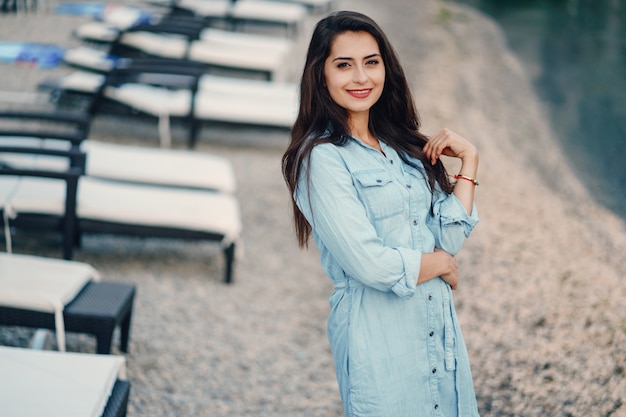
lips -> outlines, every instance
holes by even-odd
[[[370,89],[350,90],[347,91],[350,95],[356,98],[366,98],[371,94],[372,90],[371,87]]]

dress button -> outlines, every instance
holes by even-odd
[[[438,404],[435,404],[434,407],[434,409],[438,409]]]
[[[431,301],[433,297],[431,296],[433,295],[429,295],[428,298],[429,301]]]
[[[429,334],[430,337],[433,337],[434,336],[434,332],[431,331]]]
[[[412,222],[415,227],[418,223],[418,221],[417,220],[413,220],[413,222]]]
[[[435,368],[434,369],[433,367],[432,372],[434,375],[437,371],[437,369]]]
[[[393,160],[390,160],[390,163],[393,164],[394,163]]]
[[[409,184],[405,187],[407,187],[407,189],[411,189],[411,185]]]

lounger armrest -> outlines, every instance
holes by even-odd
[[[183,74],[200,76],[206,73],[209,66],[208,64],[202,62],[179,58],[151,57],[143,57],[139,58],[128,59],[121,62],[116,68],[130,68],[136,71],[144,71],[157,70],[161,72],[165,72],[175,74]]]
[[[121,85],[127,83],[136,83],[154,85],[179,89],[189,89],[196,92],[199,79],[203,72],[195,68],[186,68],[183,66],[165,64],[161,65],[148,63],[143,64],[139,62],[124,68],[118,68],[111,71],[107,76],[104,84],[104,88],[108,85]]]
[[[180,26],[186,25],[187,26],[196,28],[199,32],[203,29],[207,27],[207,21],[205,17],[193,15],[185,15],[168,13],[161,16],[157,24],[170,24]]]
[[[33,169],[23,166],[14,166],[11,164],[0,160],[0,175],[15,175],[45,177],[65,179],[82,175],[84,174],[86,165],[86,154],[78,149],[74,147],[68,150],[55,149],[25,146],[3,146],[0,141],[0,154],[10,153],[35,156],[38,155],[64,158],[68,159],[70,168],[66,171],[57,171],[42,169]]]
[[[70,123],[86,127],[90,122],[90,117],[85,114],[81,114],[56,111],[52,112],[48,111],[29,111],[9,110],[0,111],[0,118],[5,119],[37,119],[49,121],[57,121],[66,123]]]
[[[0,163],[0,175],[9,176],[23,176],[45,178],[58,179],[68,181],[77,181],[79,177],[83,174],[83,170],[77,167],[71,167],[65,171],[51,171],[39,169],[11,168]]]
[[[147,24],[143,23],[132,27],[125,31],[120,32],[118,38],[129,32],[142,32],[157,33],[181,35],[186,37],[191,40],[198,39],[203,26],[194,20],[188,19],[182,19],[178,21],[172,18],[165,21],[154,24]]]
[[[31,168],[19,166],[13,167],[7,164],[3,165],[0,164],[0,176],[36,177],[56,179],[64,181],[66,188],[65,193],[64,212],[61,227],[63,235],[63,255],[64,259],[72,259],[74,245],[78,238],[77,217],[77,203],[78,181],[85,171],[85,154],[74,148],[68,151],[53,150],[49,149],[13,147],[0,147],[0,153],[24,153],[38,155],[67,156],[70,160],[70,165],[67,169],[60,171],[54,171],[41,168]],[[6,211],[6,206],[1,208]],[[72,158],[78,159],[72,162]],[[9,208],[11,204],[9,200]]]
[[[44,139],[59,139],[66,140],[77,146],[87,137],[91,121],[89,114],[79,114],[55,111],[51,112],[39,111],[0,111],[0,137],[32,137]],[[39,123],[42,127],[36,127]]]

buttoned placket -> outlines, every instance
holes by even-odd
[[[428,293],[425,295],[426,299],[427,312],[428,334],[428,348],[427,346],[429,366],[431,370],[431,373],[429,377],[431,398],[431,404],[433,408],[433,416],[439,416],[439,391],[437,369],[437,347],[436,336],[437,334],[436,321],[437,323],[436,314],[437,309],[435,304],[436,300],[432,293]]]
[[[433,297],[432,293],[426,294],[428,337],[427,348],[430,373],[429,378],[431,398],[431,404],[433,412],[433,416],[441,416],[439,405],[440,400],[437,355],[437,308],[436,303],[437,297]],[[399,170],[400,168],[400,175],[404,184],[409,197],[408,199],[409,209],[409,218],[413,248],[419,248],[421,245],[421,225],[417,215],[420,195],[417,191],[417,187],[414,188],[412,182],[417,180],[413,176],[405,172],[401,168],[401,164],[397,164]],[[444,337],[447,341],[445,334],[448,332],[444,331]],[[394,161],[390,158],[390,165]]]
[[[447,371],[452,371],[456,369],[456,362],[455,339],[452,307],[452,298],[449,286],[443,294],[444,310],[444,353],[445,367]]]
[[[409,225],[411,233],[412,243],[412,248],[415,249],[419,248],[421,244],[421,225],[418,216],[419,198],[419,194],[416,190],[417,188],[413,186],[412,182],[417,180],[413,176],[405,172],[401,168],[401,164],[397,164],[401,180],[404,185],[409,198],[408,197],[409,211]]]
[[[439,373],[437,357],[437,336],[443,336],[444,350],[444,369],[449,370],[454,370],[456,360],[454,348],[455,343],[453,322],[451,314],[451,300],[448,292],[442,291],[441,297],[436,297],[431,293],[426,294],[428,333],[428,344],[427,348],[430,373],[429,379],[433,416],[441,416],[440,406]],[[419,198],[421,197],[412,183],[418,180],[402,169],[402,164],[394,163],[393,153],[381,142],[382,153],[370,147],[393,174],[397,181],[404,186],[408,196],[409,214],[409,219],[413,248],[421,247],[421,225],[418,216]],[[438,315],[437,300],[443,304],[443,327],[441,331],[443,335],[437,330]]]

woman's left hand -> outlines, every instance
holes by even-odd
[[[474,145],[465,138],[446,128],[445,128],[429,139],[428,143],[424,146],[423,151],[434,166],[442,154],[450,157],[454,157],[462,159],[477,157],[477,151]]]

